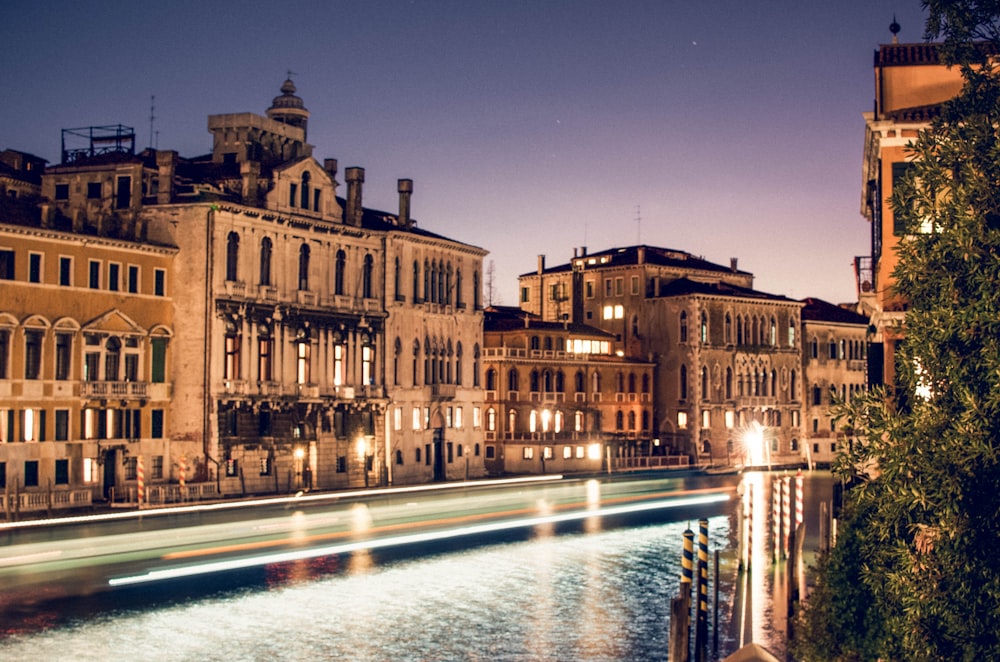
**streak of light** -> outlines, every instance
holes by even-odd
[[[332,555],[454,538],[535,526],[543,524],[578,520],[593,516],[595,511],[585,510],[468,526],[441,531],[424,532],[351,542],[304,550],[295,550],[224,561],[217,561],[187,566],[150,571],[144,574],[109,579],[110,586],[123,586],[202,575],[224,571],[248,568]],[[628,514],[663,509],[705,505],[727,501],[731,498],[729,493],[715,493],[606,507],[596,512],[604,516]]]
[[[62,555],[62,550],[53,550],[55,551],[42,552],[17,556],[0,559],[0,566],[15,565],[25,563],[37,563],[51,560]]]
[[[449,490],[556,481],[564,479],[560,473],[551,475],[522,477],[509,479],[482,480],[388,488],[383,488],[326,493],[306,494],[300,492],[294,496],[262,499],[248,499],[192,505],[145,509],[141,511],[130,511],[57,518],[50,518],[17,522],[0,523],[0,531],[11,529],[54,526],[59,525],[118,520],[165,515],[233,509],[247,507],[288,504],[300,504],[304,502],[332,501],[363,496],[367,497],[417,492]]]

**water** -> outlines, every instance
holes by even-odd
[[[0,658],[11,661],[140,659],[171,660],[292,660],[310,659],[357,660],[666,660],[670,600],[678,592],[682,533],[687,522],[553,536],[543,529],[533,539],[382,562],[365,553],[343,558],[332,574],[313,579],[294,579],[315,574],[315,566],[272,568],[262,586],[221,593],[159,608],[135,605],[125,609],[111,609],[34,632],[24,631],[0,641]],[[732,550],[730,517],[710,518],[710,549]],[[728,624],[732,610],[732,554],[726,555],[720,612]],[[723,631],[722,650],[732,650],[734,641]]]

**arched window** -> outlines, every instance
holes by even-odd
[[[259,284],[266,286],[271,285],[271,269],[272,243],[269,237],[264,237],[261,242],[260,253],[260,263]]]
[[[530,350],[540,350],[540,338],[537,336],[531,336],[530,341]]]
[[[461,269],[457,269],[455,273],[455,304],[457,308],[464,308],[464,302],[462,290],[462,276]]]
[[[679,324],[679,334],[680,342],[687,342],[688,337],[687,320],[687,314],[685,310],[680,313]]]
[[[796,329],[796,321],[794,317],[791,317],[789,320],[787,340],[788,340],[788,347],[795,347]]]
[[[519,391],[519,379],[518,374],[516,369],[511,369],[508,374],[508,386],[507,384],[508,391]]]
[[[737,323],[736,334],[736,345],[743,345],[744,341],[744,327],[742,317],[737,316],[736,325]]]
[[[480,280],[478,271],[473,273],[473,297],[474,309],[479,310],[481,307],[481,301]]]
[[[106,341],[105,366],[104,380],[108,381],[119,381],[120,373],[121,342],[118,337],[112,336]]]
[[[477,342],[474,346],[473,355],[473,387],[480,387],[480,358],[481,358],[479,346]]]
[[[418,386],[418,373],[420,350],[421,349],[419,340],[414,340],[412,364],[412,382],[413,386]]]
[[[648,394],[650,387],[650,378],[648,374],[643,374],[642,376],[641,385],[642,393]]]
[[[628,376],[628,393],[636,393],[636,378],[635,374],[630,372]]]
[[[420,267],[418,261],[414,260],[413,264],[412,283],[412,295],[414,303],[419,303],[420,301],[419,289],[420,279]]]
[[[539,385],[539,374],[537,370],[532,370],[529,375],[529,390],[532,392],[537,392],[540,390]]]
[[[599,371],[594,371],[591,376],[591,387],[592,392],[597,393],[601,392],[601,379]]]
[[[497,389],[496,382],[496,378],[497,374],[495,369],[491,368],[486,372],[486,383],[485,388],[489,391],[493,391]]]
[[[236,232],[230,232],[227,238],[226,281],[238,281],[238,257],[240,237]]]
[[[581,393],[585,392],[586,388],[585,380],[586,382],[585,373],[581,370],[578,370],[575,376],[575,390],[577,393]]]
[[[338,250],[335,257],[334,290],[334,294],[339,295],[343,295],[345,291],[346,254],[343,250]]]
[[[636,413],[633,411],[629,411],[628,416],[628,429],[632,431],[636,430]]]
[[[793,401],[797,400],[797,374],[794,368],[791,372],[790,376],[789,399]]]
[[[508,426],[507,433],[512,439],[517,429],[517,411],[514,409],[510,409],[508,412]]]
[[[455,384],[459,385],[463,385],[462,374],[462,357],[463,351],[461,342],[460,341],[456,343],[455,358]]]
[[[625,393],[625,381],[624,374],[620,371],[616,373],[616,392],[621,393]]]
[[[486,410],[486,429],[489,431],[496,431],[496,421],[497,413],[494,408],[491,407]]]
[[[732,388],[733,384],[733,373],[731,368],[727,367],[726,370],[725,395],[725,399],[732,399],[733,395],[732,396],[733,390]]]
[[[777,374],[776,370],[772,369],[770,377],[770,390],[772,398],[777,396]]]
[[[709,375],[709,371],[707,367],[703,367],[701,371],[701,396],[703,400],[709,399],[710,388]]]
[[[703,311],[700,317],[700,342],[704,344],[708,344],[708,318],[707,313]]]
[[[363,262],[362,281],[362,296],[365,298],[373,298],[373,258],[370,254],[366,254]]]
[[[399,363],[402,352],[402,344],[400,338],[396,337],[394,344],[393,363],[393,385],[399,385]]]
[[[307,210],[310,208],[310,173],[306,171],[302,173],[301,182],[301,194],[300,201],[301,199],[300,207]]]
[[[777,326],[775,318],[771,316],[770,320],[769,335],[769,345],[774,346],[777,344]]]
[[[307,244],[300,245],[299,258],[298,289],[305,291],[309,289],[309,270],[310,250]]]
[[[555,373],[555,391],[562,394],[565,390],[565,384],[564,373],[560,370]]]
[[[618,431],[622,431],[624,428],[624,415],[622,411],[618,410],[615,415],[615,429]]]
[[[394,261],[394,282],[393,286],[394,292],[395,301],[404,301],[406,297],[402,294],[401,287],[401,265],[399,257],[397,256]]]
[[[684,401],[687,397],[687,389],[688,385],[687,374],[687,369],[685,365],[681,365],[679,373],[679,387],[680,393],[679,398]]]
[[[732,343],[732,320],[731,316],[728,312],[725,314],[724,329],[724,341],[727,345]]]

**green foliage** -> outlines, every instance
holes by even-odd
[[[909,305],[905,323],[905,342],[898,348],[896,392],[869,392],[838,409],[859,437],[837,466],[841,474],[860,483],[850,494],[854,516],[842,526],[839,545],[849,545],[851,550],[835,551],[820,571],[818,602],[806,609],[803,626],[828,645],[831,659],[1000,660],[1000,445],[1000,72],[983,56],[1000,44],[1000,2],[933,0],[924,3],[929,11],[928,36],[943,39],[942,57],[962,67],[965,89],[912,145],[913,168],[893,192],[893,213],[912,233],[899,243],[896,290]],[[864,617],[860,622],[857,607],[844,606],[862,600]],[[864,634],[851,638],[850,627],[866,627]],[[864,588],[851,585],[852,577],[860,577]],[[990,39],[990,49],[975,41]]]

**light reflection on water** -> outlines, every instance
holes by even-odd
[[[200,600],[164,608],[102,615],[79,623],[0,641],[0,658],[7,660],[87,659],[226,660],[316,659],[387,660],[666,660],[670,601],[679,588],[681,535],[688,523],[681,523],[555,536],[543,527],[532,539],[380,565],[367,556],[345,559],[346,574]],[[734,577],[728,516],[710,519],[710,550],[724,550],[723,580]],[[732,609],[732,585],[723,583],[720,613],[726,623]],[[732,648],[727,628],[723,628],[722,649]],[[301,576],[292,569],[284,569],[290,577]]]

